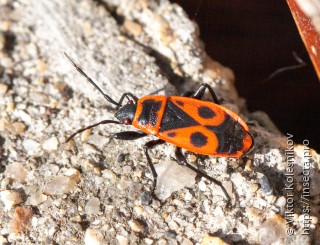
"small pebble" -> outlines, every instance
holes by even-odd
[[[0,194],[1,199],[5,206],[5,210],[11,210],[11,209],[13,206],[23,202],[22,198],[19,192],[12,190],[3,190],[5,191],[1,191]]]
[[[142,232],[144,231],[144,227],[138,222],[140,221],[134,220],[130,220],[128,223],[132,231],[141,233]]]
[[[128,155],[129,154],[121,153],[120,153],[117,158],[117,163],[121,163],[125,161],[125,160]]]
[[[142,31],[142,27],[139,23],[131,21],[132,20],[125,19],[124,24],[125,29],[129,32],[134,36],[138,36],[140,35]]]
[[[74,179],[74,178],[66,176],[54,176],[50,181],[45,184],[44,193],[47,195],[63,195],[63,194],[71,192],[74,188],[76,184],[76,182]]]
[[[43,72],[46,70],[46,64],[44,60],[39,60],[38,67],[37,66],[38,71]]]
[[[71,168],[69,169],[64,173],[65,175],[70,177],[74,179],[73,180],[77,182],[77,184],[80,180],[81,175],[80,171],[74,168]]]
[[[83,153],[86,155],[94,154],[98,154],[99,152],[95,146],[94,148],[94,146],[87,143],[84,143],[83,146]]]
[[[217,237],[211,236],[207,233],[205,233],[203,237],[201,245],[228,245],[228,243],[224,242],[221,238]]]
[[[35,193],[31,195],[28,199],[28,202],[33,206],[37,206],[42,203],[46,201],[47,200],[47,196],[43,194],[40,192],[35,192]]]
[[[153,240],[149,238],[146,238],[144,239],[143,240],[146,245],[152,245],[154,241]]]
[[[116,183],[117,179],[117,177],[115,173],[108,169],[106,169],[102,171],[102,177],[103,177],[109,180],[112,184]]]
[[[175,221],[171,220],[168,224],[169,228],[172,230],[176,230],[180,227],[179,226]]]
[[[7,127],[8,132],[9,132],[14,135],[16,136],[19,135],[24,132],[26,127],[24,123],[20,122],[13,122],[15,123],[8,124]]]
[[[206,191],[207,186],[203,180],[202,180],[198,183],[199,189],[199,190],[204,191],[202,192]]]
[[[104,238],[102,234],[99,230],[88,228],[85,233],[85,236],[84,241],[86,245],[100,245],[105,244]]]
[[[89,129],[85,130],[85,131],[81,133],[81,141],[84,142],[88,140],[88,138],[92,131],[91,129]]]
[[[193,154],[189,154],[187,158],[188,162],[193,163],[195,163],[197,161],[197,157]]]
[[[281,208],[285,207],[286,203],[286,198],[284,196],[280,196],[277,200],[275,204],[279,207]]]
[[[157,245],[167,245],[167,241],[164,239],[160,239],[157,241]]]
[[[164,232],[164,237],[168,239],[175,239],[177,235],[175,231],[171,230],[167,231]],[[174,222],[174,223],[176,222],[172,221],[170,222]],[[178,226],[177,227],[178,229]]]
[[[53,138],[48,139],[42,144],[42,148],[47,151],[51,151],[59,149],[58,148],[59,141],[58,140],[56,137],[51,137]]]
[[[184,197],[184,200],[187,201],[191,201],[193,197],[191,193],[188,191],[187,191]]]
[[[14,180],[20,183],[21,183],[25,182],[27,175],[27,171],[21,163],[15,162],[16,163],[12,163],[7,166],[5,174],[6,174],[7,178],[13,179]]]
[[[268,178],[264,175],[258,179],[259,184],[261,185],[261,189],[260,189],[262,193],[262,194],[267,196],[272,194],[273,193],[273,189],[271,184]]]
[[[157,184],[155,192],[156,196],[162,201],[170,197],[173,192],[180,190],[186,187],[190,187],[194,185],[195,181],[196,173],[193,171],[183,166],[180,166],[177,162],[170,160],[164,160],[154,166],[158,175]]]
[[[87,203],[85,207],[85,210],[86,214],[91,215],[95,215],[100,213],[100,201],[99,199],[95,197],[91,197]]]
[[[26,150],[29,155],[33,155],[33,154],[37,153],[38,149],[39,151],[40,145],[40,144],[34,140],[30,139],[25,139],[22,143],[24,149]]]
[[[0,245],[3,245],[8,244],[8,241],[4,236],[0,235]]]
[[[10,227],[11,232],[16,233],[23,233],[27,232],[30,227],[31,223],[31,220],[34,214],[34,213],[31,207],[27,206],[22,206],[15,208],[14,214],[12,220],[11,218]]]
[[[127,179],[123,177],[122,177],[119,182],[117,186],[119,188],[117,189],[123,190],[127,189],[131,184],[131,182]]]
[[[129,240],[128,237],[121,235],[117,235],[116,238],[119,244],[120,245],[128,245],[129,244]]]
[[[0,94],[5,94],[8,90],[8,85],[4,84],[5,83],[0,83]]]
[[[135,206],[133,209],[134,213],[138,216],[140,216],[143,212],[144,211],[143,207],[139,206]]]
[[[265,244],[266,241],[268,241],[268,244],[277,243],[281,241],[286,238],[287,234],[286,233],[286,222],[281,216],[276,214],[267,219],[260,227],[258,233],[260,244]]]
[[[140,198],[141,205],[148,205],[150,204],[152,200],[152,196],[150,192],[146,191],[144,192],[143,193]]]
[[[193,245],[193,243],[190,239],[184,238],[183,238],[182,242],[179,244],[184,245]]]

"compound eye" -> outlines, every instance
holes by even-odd
[[[128,118],[127,118],[123,120],[123,124],[128,125],[132,124],[131,123],[131,120]]]
[[[133,101],[132,100],[128,100],[127,103],[128,104],[133,104]]]

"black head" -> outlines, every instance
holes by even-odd
[[[130,100],[129,100],[127,104],[122,107],[116,112],[114,116],[122,123],[127,125],[132,124],[136,110],[137,105],[135,104]]]

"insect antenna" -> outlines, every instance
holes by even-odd
[[[120,122],[112,120],[104,120],[100,122],[94,124],[78,130],[67,138],[66,143],[68,142],[78,134],[88,129],[90,129],[102,124],[110,124],[108,123],[120,124]]]
[[[103,95],[106,100],[115,105],[119,107],[122,104],[120,104],[115,101],[109,96],[103,92],[95,82],[83,71],[81,67],[76,64],[69,56],[65,51],[64,54],[67,58],[69,60],[79,73],[85,77],[89,83],[90,83]]]

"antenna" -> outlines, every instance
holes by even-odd
[[[67,58],[69,60],[79,73],[85,77],[89,83],[91,83],[104,97],[107,100],[111,103],[117,106],[121,106],[121,104],[120,104],[115,101],[109,96],[103,92],[97,84],[83,71],[81,67],[76,64],[68,55],[65,51],[64,54]]]

